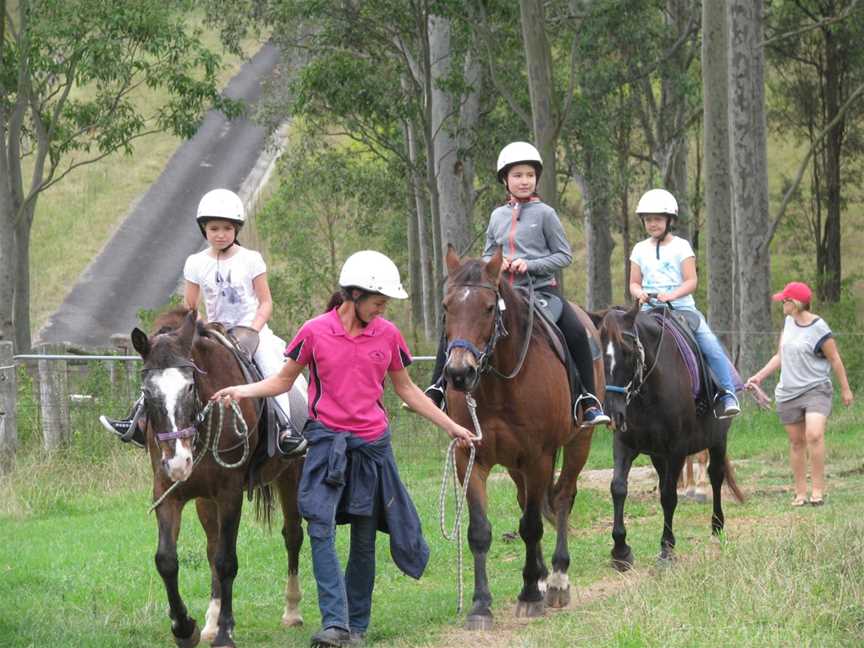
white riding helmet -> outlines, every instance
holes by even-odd
[[[384,254],[373,250],[364,250],[352,254],[344,263],[340,272],[339,285],[344,288],[355,287],[372,292],[379,293],[391,298],[404,299],[408,296],[401,283],[399,271],[394,262]]]
[[[537,149],[532,144],[525,142],[517,141],[509,144],[504,147],[499,154],[497,162],[497,177],[499,181],[506,184],[505,180],[507,172],[511,166],[522,163],[531,165],[535,167],[538,179],[542,171],[543,165],[542,159]]]
[[[229,220],[242,226],[245,221],[245,207],[239,196],[232,191],[220,188],[209,191],[200,199],[195,220],[201,225],[208,220],[215,219]]]
[[[638,203],[636,210],[636,214],[640,215],[651,214],[665,214],[674,217],[678,217],[678,204],[675,198],[669,191],[662,189],[651,189],[643,194]]]

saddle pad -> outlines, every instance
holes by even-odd
[[[671,319],[655,312],[651,315],[659,325],[672,337],[687,368],[691,384],[691,391],[693,399],[697,400],[702,392],[702,386],[701,373],[699,369],[699,360],[694,349],[688,342],[684,335]]]

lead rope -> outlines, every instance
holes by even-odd
[[[456,542],[457,564],[457,614],[461,614],[463,598],[463,564],[461,534],[461,520],[465,501],[467,497],[467,489],[476,454],[476,444],[482,441],[482,431],[476,413],[476,402],[470,393],[466,393],[465,397],[468,408],[476,433],[471,447],[467,466],[461,489],[458,484],[455,456],[456,446],[456,439],[452,440],[448,447],[441,487],[439,495],[439,524],[443,537],[450,542]],[[452,467],[453,491],[456,502],[456,510],[452,532],[447,530],[445,524],[445,510],[446,488],[451,467]]]
[[[211,449],[210,444],[211,431],[215,418],[210,416],[210,425],[204,425],[205,437],[202,450],[195,459],[193,463],[193,471],[210,449],[216,462],[221,466],[230,469],[235,468],[243,464],[248,457],[249,449],[248,427],[235,400],[231,402],[231,407],[234,417],[234,431],[236,436],[241,437],[244,450],[242,458],[236,463],[230,464],[224,461],[219,455],[218,444],[220,439],[225,407],[221,400],[218,404],[218,425]],[[148,514],[156,509],[167,497],[170,493],[183,482],[176,481],[148,508]],[[205,422],[215,402],[210,400],[197,417],[197,425]],[[242,431],[238,430],[238,420],[240,423],[239,427]]]

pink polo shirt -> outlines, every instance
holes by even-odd
[[[309,417],[320,421],[333,431],[348,431],[367,441],[373,441],[382,436],[388,427],[389,421],[382,399],[386,374],[403,369],[411,363],[411,356],[403,336],[393,323],[381,317],[375,317],[359,335],[352,337],[346,333],[336,308],[306,322],[286,348],[285,356],[309,368]]]

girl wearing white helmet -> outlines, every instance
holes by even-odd
[[[205,249],[188,257],[184,266],[184,302],[188,309],[197,309],[203,297],[207,321],[220,322],[229,329],[238,325],[254,328],[259,333],[259,343],[253,359],[264,377],[278,373],[284,362],[282,355],[285,348],[285,342],[273,333],[267,324],[272,314],[273,305],[266,274],[266,265],[260,253],[241,246],[236,239],[245,221],[245,207],[238,194],[226,189],[215,189],[206,193],[200,200],[196,215],[196,222],[208,244]],[[280,427],[278,447],[284,455],[300,454],[307,445],[301,434],[290,424],[290,403],[287,393],[275,398],[275,411]],[[132,440],[141,445],[142,435],[138,425],[131,425],[137,414],[137,406],[128,420],[116,420],[100,417],[103,426],[119,435],[122,440]]]
[[[443,429],[462,446],[470,446],[473,435],[433,405],[412,381],[406,368],[412,361],[407,345],[397,326],[382,317],[391,298],[407,299],[395,263],[379,252],[368,250],[355,253],[345,261],[340,274],[340,290],[333,294],[326,312],[304,323],[285,351],[286,363],[278,374],[257,383],[224,388],[212,396],[229,400],[286,393],[306,366],[310,374],[308,422],[303,432],[309,443],[299,490],[299,509],[307,521],[322,622],[321,628],[312,638],[312,646],[342,646],[363,639],[369,624],[375,573],[375,539],[378,526],[389,531],[391,553],[398,567],[408,575],[419,579],[430,556],[413,503],[399,478],[391,446],[388,415],[382,403],[385,378],[389,376],[396,394],[416,411]],[[351,523],[351,546],[344,577],[335,548],[336,524]]]
[[[511,142],[500,151],[497,163],[497,178],[506,188],[507,202],[492,212],[487,230],[483,258],[488,261],[497,248],[502,247],[504,254],[503,270],[511,284],[526,286],[532,280],[536,291],[554,294],[562,302],[562,311],[557,323],[563,334],[579,375],[574,396],[574,418],[578,418],[580,403],[582,408],[582,425],[586,427],[610,422],[595,395],[593,360],[586,330],[567,300],[561,294],[555,275],[572,262],[571,249],[560,221],[554,209],[541,201],[535,190],[543,169],[541,156],[534,146],[526,142]],[[440,345],[432,384],[426,391],[427,395],[439,405],[443,403],[444,389],[442,374],[445,361],[445,345]]]
[[[650,308],[650,295],[656,295],[657,301],[671,304],[675,309],[696,312],[700,321],[695,337],[723,392],[719,395],[717,413],[718,418],[730,418],[741,412],[735,393],[734,369],[720,342],[711,330],[701,312],[697,309],[692,295],[698,284],[695,255],[689,241],[673,235],[674,223],[678,215],[678,205],[674,195],[663,189],[650,189],[641,197],[636,209],[649,237],[635,245],[631,254],[630,287],[631,295],[643,305],[643,309]]]

